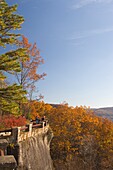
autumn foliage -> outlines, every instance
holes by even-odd
[[[50,105],[43,102],[32,101],[31,109],[33,114],[31,114],[32,118],[37,114],[41,116],[45,115],[48,119],[53,132],[54,136],[51,143],[51,155],[56,169],[60,169],[65,170],[69,169],[78,170],[112,170],[113,168],[113,124],[110,120],[95,116],[91,110],[90,108],[84,107],[69,107],[68,104],[62,104],[57,107],[53,107]]]
[[[12,115],[8,116],[0,116],[0,129],[4,129],[9,128],[22,126],[26,125],[27,121],[25,117],[21,117],[23,116],[16,117]]]
[[[33,93],[35,90],[37,81],[44,78],[46,75],[45,73],[39,74],[37,71],[40,65],[44,63],[44,59],[40,56],[40,52],[35,43],[31,45],[28,40],[25,36],[20,36],[22,37],[21,41],[16,38],[21,35],[14,33],[14,30],[20,29],[24,19],[23,17],[16,14],[15,13],[17,9],[17,5],[10,6],[4,1],[6,0],[1,0],[0,12],[1,16],[0,27],[0,46],[5,48],[8,45],[17,45],[17,48],[13,50],[0,55],[0,121],[0,129],[11,128],[15,126],[24,126],[27,122],[26,118],[33,119],[38,115],[41,116],[45,115],[48,119],[53,132],[54,136],[51,143],[51,154],[55,168],[59,170],[113,170],[113,123],[109,120],[98,117],[96,117],[90,109],[85,107],[69,107],[67,103],[62,104],[57,107],[53,107],[50,105],[43,102],[39,102],[33,99]],[[16,77],[15,84],[7,84],[5,80],[8,76],[9,73]],[[17,117],[17,116],[22,114],[26,117],[21,116]],[[13,114],[16,116],[11,115],[9,114]],[[28,97],[26,100],[26,96]]]
[[[103,170],[107,170],[105,169],[112,170],[113,168],[113,122],[109,121],[109,120],[98,117],[95,116],[89,108],[83,107],[70,107],[66,104],[63,104],[56,108],[51,109],[50,112],[46,112],[46,116],[49,118],[49,122],[53,131],[54,135],[53,139],[51,143],[51,155],[54,162],[54,164],[56,168],[60,168],[63,170],[69,169],[71,166],[71,169],[76,170],[98,170],[96,169]]]
[[[33,46],[30,42],[29,44],[28,38],[23,35],[22,38],[22,40],[18,40],[17,43],[17,47],[18,45],[21,49],[22,48],[26,49],[27,58],[25,59],[26,58],[21,58],[20,56],[19,60],[20,66],[21,67],[21,71],[19,73],[15,72],[15,74],[18,84],[22,85],[23,89],[26,90],[27,90],[28,95],[30,99],[32,99],[32,95],[34,91],[36,86],[35,85],[36,82],[41,79],[45,79],[44,78],[46,75],[46,73],[39,74],[37,71],[38,71],[40,65],[43,64],[44,64],[44,59],[41,57],[39,49],[37,47],[36,43],[33,44]]]
[[[31,119],[35,119],[36,115],[39,115],[41,118],[44,114],[48,118],[50,126],[53,132],[54,136],[51,142],[50,150],[54,165],[56,169],[66,170],[71,168],[71,170],[113,170],[113,123],[109,120],[98,117],[94,115],[90,108],[84,107],[69,107],[68,104],[62,104],[57,107],[53,107],[49,104],[45,104],[43,101],[39,102],[35,100],[30,102],[30,108],[31,110],[30,115]],[[26,119],[22,117],[15,118],[11,116],[12,117],[7,117],[1,118],[0,116],[1,128],[5,127],[22,126],[26,124]],[[26,110],[25,115],[27,112],[27,106],[29,106],[29,102],[28,105],[26,103]]]

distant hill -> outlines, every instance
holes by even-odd
[[[60,105],[61,104],[48,104],[55,108],[58,108]]]
[[[92,111],[93,109],[94,114],[101,117],[109,119],[113,121],[113,107],[107,107],[103,108],[97,108],[99,109],[95,108],[91,108]],[[53,107],[58,108],[60,105],[61,104],[49,104]]]
[[[107,118],[113,121],[113,107],[104,107],[106,108],[92,109],[93,110],[95,115],[100,116],[106,118]]]

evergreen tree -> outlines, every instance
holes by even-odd
[[[0,84],[2,84],[2,86],[0,86],[0,109],[1,113],[7,112],[9,113],[18,114],[19,112],[19,104],[20,100],[21,102],[26,98],[24,97],[25,91],[22,90],[22,87],[17,85],[18,84],[9,85],[5,85],[3,86],[4,83],[3,83],[6,79],[7,78],[6,73],[14,74],[15,70],[17,72],[21,71],[20,66],[20,62],[19,64],[18,60],[20,57],[27,58],[26,51],[27,50],[23,48],[20,48],[13,50],[0,55]],[[7,45],[16,45],[18,36],[21,36],[14,31],[18,29],[22,28],[21,27],[21,25],[24,21],[24,18],[21,16],[15,13],[17,9],[17,5],[9,6],[6,2],[5,0],[0,0],[0,46],[6,49]]]

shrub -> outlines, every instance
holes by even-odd
[[[16,117],[12,115],[8,116],[0,116],[0,129],[9,128],[11,128],[17,126],[24,126],[27,122],[26,118],[21,116],[17,117]]]

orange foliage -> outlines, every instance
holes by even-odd
[[[49,121],[49,122],[54,134],[54,136],[51,143],[51,154],[53,161],[57,163],[56,164],[60,161],[60,162],[64,162],[71,161],[76,158],[77,162],[75,163],[81,162],[83,165],[81,169],[92,169],[93,166],[95,170],[97,169],[102,170],[106,170],[107,167],[110,167],[107,169],[111,170],[113,166],[113,122],[109,121],[109,120],[98,117],[94,115],[92,111],[88,108],[84,107],[69,107],[68,104],[63,103],[65,104],[60,105],[57,107],[53,107],[49,104],[45,104],[43,101],[39,102],[34,100],[35,101],[30,101],[29,105],[31,110],[31,115],[29,116],[33,119],[35,119],[36,115],[40,116],[41,118],[44,114]]]
[[[26,125],[27,121],[26,118],[21,116],[17,117],[11,115],[9,116],[0,116],[0,129],[9,128],[11,128],[17,126],[22,126]]]
[[[35,100],[30,102],[31,104],[30,103],[31,114],[31,118],[34,119],[35,119],[36,116],[39,115],[37,116],[42,116],[47,115],[47,114],[52,108],[53,107],[48,104],[46,104],[42,101],[39,102]]]
[[[57,108],[50,109],[52,110],[46,114],[49,119],[49,122],[53,131],[54,135],[54,137],[51,144],[51,154],[54,161],[58,160],[67,161],[67,159],[71,159],[76,156],[80,161],[81,159],[83,163],[84,161],[84,166],[88,165],[87,166],[86,169],[91,169],[90,165],[91,167],[95,166],[95,170],[97,167],[101,169],[99,170],[103,170],[109,167],[113,167],[113,161],[111,161],[113,156],[113,122],[109,121],[110,120],[99,118],[101,117],[96,117],[89,108],[83,107],[77,107],[73,108],[68,106],[68,105],[63,104],[65,105],[61,105]]]
[[[22,41],[18,41],[18,45],[21,47],[26,49],[27,51],[28,58],[27,56],[26,60],[20,57],[19,60],[20,60],[21,72],[19,73],[15,73],[16,75],[17,80],[19,84],[23,86],[23,89],[29,90],[27,91],[30,92],[29,97],[32,98],[32,96],[31,96],[35,88],[35,82],[36,82],[41,79],[43,79],[46,75],[46,73],[39,74],[38,75],[37,70],[39,66],[40,65],[44,63],[44,59],[40,56],[40,52],[37,48],[36,43],[33,44],[33,45],[29,43],[28,39],[24,36],[22,36]]]

